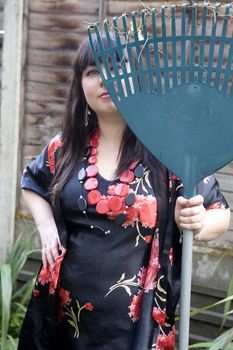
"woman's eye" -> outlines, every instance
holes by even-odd
[[[93,70],[89,70],[87,73],[87,76],[92,76],[100,73],[98,71],[97,69],[91,69]]]

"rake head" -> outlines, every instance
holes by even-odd
[[[139,13],[133,12],[128,15],[124,14],[119,18],[113,18],[111,22],[105,20],[101,31],[98,24],[90,26],[88,30],[90,42],[96,64],[104,83],[120,113],[132,130],[145,145],[163,164],[180,177],[184,183],[186,196],[191,196],[194,188],[198,181],[221,167],[233,159],[233,152],[231,146],[233,135],[233,120],[231,116],[233,105],[233,93],[232,80],[233,68],[232,13],[230,4],[224,6],[205,4],[201,6],[195,4],[191,5],[171,6],[143,10]]]

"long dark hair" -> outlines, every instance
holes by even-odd
[[[51,196],[55,199],[60,192],[64,185],[72,176],[78,164],[83,157],[91,135],[98,125],[97,114],[89,108],[91,113],[87,127],[86,124],[86,116],[87,104],[82,87],[82,75],[87,66],[95,64],[88,38],[86,38],[80,46],[77,52],[76,58],[73,65],[73,74],[67,100],[66,109],[62,124],[62,146],[59,153],[56,166],[56,172],[50,187]],[[128,126],[126,126],[123,135],[119,153],[120,154],[119,161],[115,174],[118,177],[123,171],[128,169],[133,160],[142,160],[144,165],[149,167],[151,171],[152,181],[157,188],[158,182],[158,178],[166,180],[166,170],[163,166],[146,148],[135,135]],[[106,36],[102,33],[102,38],[103,46],[107,46]],[[114,34],[111,34],[111,38],[112,44],[116,46],[116,39]],[[94,36],[94,45],[97,45],[97,41]]]

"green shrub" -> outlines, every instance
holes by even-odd
[[[26,240],[22,239],[21,234],[17,237],[7,259],[6,263],[0,264],[0,321],[1,325],[0,334],[0,350],[16,350],[21,326],[26,310],[26,304],[32,292],[35,281],[35,277],[31,278],[28,282],[24,284],[18,289],[17,279],[29,255],[35,252],[38,252],[38,249],[32,249],[33,234],[30,234]]]

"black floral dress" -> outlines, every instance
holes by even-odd
[[[158,192],[153,189],[150,179],[150,169],[145,168],[143,174],[130,183],[130,191],[135,194],[136,201],[129,207],[120,208],[126,215],[126,220],[118,225],[115,220],[118,213],[110,211],[104,215],[97,213],[95,206],[89,206],[83,212],[78,205],[78,198],[87,198],[87,192],[78,179],[79,170],[87,166],[85,158],[72,177],[64,187],[60,196],[53,208],[54,214],[63,248],[53,268],[41,268],[22,328],[18,350],[59,350],[63,349],[76,350],[174,350],[175,342],[174,315],[179,296],[182,237],[174,222],[174,210],[175,200],[183,186],[176,176],[168,173],[167,181],[160,181],[160,188]],[[48,144],[40,155],[26,167],[22,180],[22,188],[34,191],[50,202],[48,191],[55,169],[56,154],[61,144],[61,137],[59,134]],[[202,181],[198,187],[198,192],[204,196],[206,209],[217,208],[226,209],[228,205],[218,189],[218,185],[214,177],[210,176]],[[100,192],[103,199],[110,200],[120,180],[109,181],[97,174]]]

